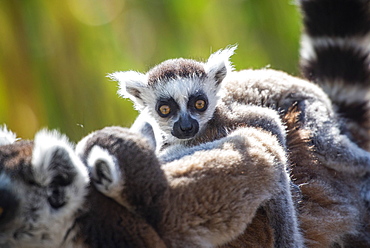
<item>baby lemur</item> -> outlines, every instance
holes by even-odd
[[[180,59],[166,61],[149,71],[146,75],[135,72],[120,72],[112,74],[111,77],[120,81],[120,94],[129,97],[135,102],[136,106],[148,120],[153,129],[156,142],[156,149],[163,162],[169,162],[177,159],[185,154],[181,152],[184,147],[192,147],[195,151],[202,148],[198,145],[225,137],[240,127],[247,126],[257,127],[266,130],[276,136],[281,146],[285,148],[285,131],[277,114],[274,110],[264,108],[257,106],[248,106],[243,103],[236,102],[229,104],[222,101],[218,101],[220,89],[227,73],[233,71],[229,58],[233,53],[236,47],[231,47],[212,54],[207,63],[202,63],[192,60]],[[263,206],[271,220],[275,234],[277,247],[302,247],[302,239],[298,227],[295,211],[291,197],[288,174],[284,171],[280,176],[280,181],[277,186],[278,192]],[[143,130],[151,132],[145,123]]]
[[[209,121],[213,117],[219,97],[218,93],[222,82],[228,71],[233,70],[228,58],[233,54],[236,47],[231,47],[212,54],[207,63],[200,63],[196,61],[187,59],[176,59],[166,61],[151,70],[146,74],[142,74],[134,71],[122,72],[117,72],[110,75],[111,78],[120,82],[119,94],[124,97],[128,97],[135,103],[135,107],[140,111],[142,116],[147,119],[151,126],[155,136],[157,151],[161,150],[165,144],[167,146],[174,144],[184,143],[197,137],[201,137]]]

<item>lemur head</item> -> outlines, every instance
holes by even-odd
[[[134,103],[137,109],[148,116],[148,121],[154,128],[155,132],[159,130],[160,132],[156,134],[156,139],[164,139],[164,142],[177,143],[181,140],[186,140],[195,137],[212,117],[219,97],[218,94],[221,83],[227,74],[232,68],[229,58],[234,52],[236,46],[215,52],[211,55],[206,63],[188,59],[174,59],[165,61],[151,69],[145,74],[132,71],[122,72],[118,72],[108,75],[113,79],[119,82],[119,93],[122,97],[131,99]]]
[[[0,247],[59,247],[63,244],[68,246],[66,235],[73,225],[76,213],[83,203],[87,185],[89,181],[87,170],[75,154],[72,146],[68,141],[66,137],[56,132],[42,130],[36,134],[34,141],[16,140],[15,136],[3,126],[0,130]]]

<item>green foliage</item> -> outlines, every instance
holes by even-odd
[[[119,99],[116,93],[117,85],[106,78],[106,74],[119,70],[134,70],[144,72],[152,66],[170,58],[183,57],[204,60],[213,52],[230,44],[238,44],[239,48],[232,59],[236,69],[270,67],[297,75],[300,28],[301,24],[298,8],[289,0],[154,0],[64,0],[38,0],[0,0],[0,123],[5,123],[22,138],[32,138],[37,130],[41,128],[58,129],[75,141],[94,130],[110,125],[130,126],[137,114],[128,100]]]

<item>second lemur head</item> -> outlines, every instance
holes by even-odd
[[[177,143],[194,138],[199,134],[213,116],[219,97],[220,84],[228,73],[233,70],[229,58],[234,52],[236,45],[213,53],[205,63],[183,58],[167,60],[156,66],[150,70],[145,74],[133,71],[120,72],[116,72],[109,75],[110,78],[119,82],[119,95],[125,98],[131,99],[135,104],[135,108],[148,117],[147,121],[152,125],[156,136],[157,144],[170,143]]]

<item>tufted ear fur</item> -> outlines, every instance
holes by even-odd
[[[219,84],[220,84],[225,77],[226,77],[227,73],[231,72],[233,69],[232,65],[229,59],[233,55],[235,50],[236,50],[237,46],[236,45],[234,46],[230,46],[224,49],[219,50],[211,55],[205,65],[205,70],[209,78],[214,78],[218,85]]]
[[[16,134],[12,132],[7,129],[6,125],[2,125],[4,126],[0,126],[0,145],[5,145],[14,143],[17,140],[16,135]]]
[[[75,154],[72,146],[66,137],[55,131],[42,130],[35,135],[32,161],[32,172],[35,182],[36,183],[46,188],[50,205],[54,208],[59,208],[69,203],[72,209],[82,204],[83,199],[85,192],[85,187],[89,181],[87,171],[82,163]],[[73,196],[74,200],[70,201]]]
[[[119,196],[122,191],[123,191],[124,185],[123,171],[120,170],[116,160],[115,156],[109,153],[109,151],[95,144],[91,150],[87,158],[87,164],[91,175],[92,181],[97,189],[104,194],[110,197],[117,199],[121,199]],[[120,202],[120,204],[125,205],[124,202]]]
[[[147,85],[147,76],[144,74],[138,72],[132,71],[119,71],[121,72],[116,72],[108,75],[108,77],[115,81],[119,82],[119,87],[118,94],[122,97],[124,98],[128,98],[134,102],[135,106],[138,110],[142,108],[144,104],[142,94],[144,89],[146,89]]]

